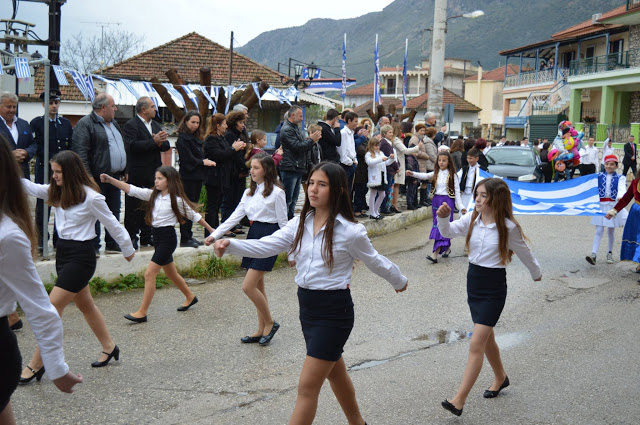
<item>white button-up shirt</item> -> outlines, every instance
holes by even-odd
[[[345,289],[350,286],[354,261],[359,259],[373,272],[390,283],[396,289],[401,289],[407,284],[407,278],[403,276],[398,266],[377,252],[370,242],[364,225],[348,221],[340,215],[336,217],[333,236],[333,256],[334,262],[332,271],[322,257],[325,226],[315,235],[313,234],[314,224],[314,213],[310,213],[306,220],[299,251],[294,251],[291,257],[296,261],[297,274],[294,280],[298,286],[313,290],[332,290]],[[286,226],[273,234],[256,240],[239,240],[229,239],[228,253],[255,258],[266,258],[287,251],[291,248],[299,225],[300,217],[298,216],[288,222]]]
[[[612,145],[610,148],[607,141],[604,142],[602,149],[602,157],[604,162],[604,158],[609,155],[615,155],[615,150]]]
[[[158,193],[154,203],[152,214],[152,227],[156,228],[161,227],[174,226],[179,222],[171,206],[171,197],[169,193],[165,195]],[[187,204],[180,197],[176,197],[176,202],[179,210],[182,215],[192,221],[197,222],[201,220],[202,216],[196,212]],[[128,195],[145,201],[149,201],[152,194],[153,190],[145,188],[141,188],[130,184]]]
[[[248,196],[249,188],[245,191],[240,202],[230,217],[213,232],[213,238],[218,239],[240,222],[245,215],[251,221],[257,221],[265,223],[278,223],[280,228],[285,227],[288,221],[285,191],[275,185],[270,195],[265,198],[263,195],[264,187],[264,183],[258,185],[253,196]]]
[[[473,190],[474,183],[476,179],[476,174],[479,167],[477,163],[475,166],[469,166],[465,186],[465,193],[468,194],[472,194]]]
[[[448,181],[449,173],[448,169],[446,170],[440,170],[438,174],[438,178],[435,184],[435,195],[449,195]],[[465,208],[462,203],[460,192],[460,179],[457,174],[454,174],[454,181],[455,203],[456,206],[460,211]],[[435,172],[424,173],[414,172],[412,177],[422,180],[432,180]]]
[[[5,214],[0,220],[0,318],[15,312],[17,300],[25,312],[41,351],[42,359],[48,375],[52,380],[64,376],[69,370],[64,358],[63,347],[63,331],[62,322],[56,310],[52,305],[38,274],[32,258],[31,243],[23,231]],[[5,350],[5,346],[0,349]]]
[[[123,255],[127,257],[135,253],[129,234],[113,215],[106,203],[104,196],[85,185],[86,196],[84,201],[67,209],[59,207],[54,207],[55,223],[59,238],[67,240],[80,241],[92,240],[96,237],[95,224],[98,220],[102,223],[121,248]],[[37,184],[26,179],[22,179],[24,189],[30,195],[48,201],[49,184]]]
[[[495,223],[485,225],[482,221],[480,213],[475,222],[469,242],[469,262],[476,265],[489,268],[507,268],[501,261],[499,251],[499,234]],[[541,268],[515,223],[507,219],[506,224],[508,231],[508,249],[512,250],[529,270],[532,279],[536,280],[542,276]],[[467,235],[473,214],[469,213],[463,216],[458,220],[449,223],[449,217],[437,219],[439,232],[446,238],[450,238]]]
[[[341,163],[345,165],[350,166],[357,163],[354,138],[354,132],[345,126],[340,132],[341,134],[341,144],[337,148],[340,158]]]
[[[599,171],[599,164],[598,149],[594,146],[590,147],[586,145],[579,151],[580,157],[580,162],[583,164],[594,164],[596,167],[596,171]]]
[[[151,124],[151,120],[148,121],[148,122],[144,120],[141,116],[137,114],[137,116],[143,123],[149,132],[151,136],[153,133]]]

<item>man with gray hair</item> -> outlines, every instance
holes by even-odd
[[[445,134],[447,130],[446,125],[440,128],[440,129],[432,139],[436,145],[436,146],[440,146],[445,138]],[[436,127],[436,114],[432,112],[427,112],[425,115],[425,124],[427,128],[432,127]]]
[[[8,92],[2,92],[0,95],[0,133],[7,139],[22,170],[24,177],[28,179],[30,175],[29,162],[36,153],[37,146],[33,136],[32,129],[27,121],[17,117],[17,112],[18,98],[15,94]]]
[[[150,189],[154,187],[155,175],[155,170],[162,165],[161,153],[171,149],[168,139],[168,133],[162,130],[160,124],[153,120],[157,113],[157,108],[151,98],[144,96],[138,99],[135,108],[136,116],[129,120],[123,127],[124,142],[127,152],[127,172],[128,178],[127,182],[136,186]],[[141,207],[142,200],[129,196],[125,196],[125,212],[124,225],[130,235],[134,248],[152,246],[151,228],[145,222],[145,211]],[[138,245],[138,232],[140,232],[140,245]]]
[[[109,208],[115,217],[119,220],[121,204],[121,191],[112,185],[100,182],[100,174],[104,173],[118,179],[125,179],[125,173],[127,158],[123,138],[119,127],[115,119],[115,114],[117,110],[113,97],[105,93],[99,93],[92,102],[93,111],[79,120],[73,132],[72,143],[72,148],[80,157],[89,173],[99,186]],[[121,249],[113,238],[105,229],[105,237],[106,253],[120,253]],[[96,221],[96,237],[94,241],[95,255],[99,257],[100,241],[100,224]]]

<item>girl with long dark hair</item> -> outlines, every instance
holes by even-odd
[[[206,240],[207,245],[222,237],[226,231],[232,229],[246,216],[252,222],[246,239],[256,239],[273,234],[277,230],[285,227],[288,221],[285,192],[279,184],[275,164],[271,156],[265,153],[257,153],[250,161],[250,170],[251,180],[250,187],[246,190],[232,215],[213,232]],[[271,271],[277,259],[277,255],[267,258],[258,258],[244,257],[242,261],[242,267],[248,269],[247,273],[243,282],[242,289],[256,307],[258,318],[258,328],[256,332],[241,338],[242,343],[258,343],[263,346],[269,343],[279,328],[279,324],[272,318],[267,298],[264,279],[265,273]]]
[[[407,278],[403,276],[398,267],[374,249],[363,225],[357,223],[352,211],[346,173],[340,165],[322,161],[311,170],[306,191],[306,198],[301,214],[275,233],[260,239],[242,241],[225,239],[214,242],[216,255],[221,256],[227,250],[231,253],[263,258],[287,251],[294,261],[298,271],[295,281],[298,286],[298,296],[302,329],[306,344],[307,355],[300,376],[296,405],[290,420],[291,425],[312,424],[316,413],[318,398],[324,380],[328,380],[350,424],[364,424],[355,396],[355,391],[342,356],[343,348],[353,328],[354,318],[353,304],[350,293],[351,277],[355,259],[360,259],[372,271],[392,284],[397,293],[407,288]]]
[[[109,183],[124,191],[129,196],[133,196],[147,202],[145,221],[152,229],[155,251],[144,275],[145,285],[142,303],[139,309],[135,312],[124,316],[128,320],[138,323],[147,322],[147,313],[156,290],[156,277],[162,268],[166,275],[183,294],[187,300],[176,310],[184,312],[198,302],[197,296],[190,290],[185,281],[179,274],[173,261],[173,253],[177,247],[176,224],[183,224],[187,219],[197,222],[211,232],[214,231],[196,211],[197,207],[190,201],[185,193],[177,170],[169,166],[161,166],[156,170],[154,189],[140,188],[115,179],[107,174],[101,174],[100,178],[103,183]]]
[[[109,209],[96,183],[89,176],[80,158],[75,152],[68,150],[54,155],[50,162],[52,171],[51,184],[36,184],[26,179],[22,179],[23,185],[29,195],[45,200],[53,208],[59,237],[56,249],[56,262],[57,280],[50,294],[50,300],[61,316],[66,306],[72,301],[84,315],[85,319],[102,346],[102,352],[98,361],[92,363],[92,367],[102,367],[107,365],[112,358],[119,360],[120,351],[108,332],[104,317],[94,302],[88,285],[96,269],[96,259],[92,244],[95,237],[95,224],[98,219],[107,229],[122,249],[123,256],[129,261],[133,259],[135,252],[129,234]],[[22,374],[21,383],[27,383],[42,378],[44,368],[39,346]]]
[[[475,190],[475,208],[472,214],[467,214],[452,224],[449,219],[452,212],[448,203],[442,202],[437,211],[437,219],[438,227],[443,236],[450,238],[461,236],[466,237],[465,246],[469,260],[467,279],[468,302],[474,326],[469,348],[469,355],[462,382],[455,397],[450,400],[445,399],[442,403],[443,408],[460,417],[467,397],[481,370],[485,354],[494,372],[494,382],[482,395],[486,398],[494,398],[510,383],[503,366],[498,345],[495,339],[494,328],[504,307],[507,293],[506,270],[514,252],[528,269],[533,280],[540,281],[542,276],[540,267],[526,242],[526,238],[519,224],[513,216],[511,196],[508,185],[498,177],[479,181]]]
[[[62,322],[57,311],[51,303],[37,272],[33,259],[37,245],[37,237],[31,214],[28,200],[20,180],[22,172],[7,141],[0,135],[0,271],[0,360],[3,370],[0,374],[0,424],[15,425],[10,399],[19,382],[22,359],[15,335],[9,328],[7,315],[15,311],[17,300],[27,317],[38,343],[42,350],[42,359],[54,384],[63,392],[71,393],[74,385],[82,382],[82,376],[71,373],[64,360]]]

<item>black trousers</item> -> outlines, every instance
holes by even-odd
[[[222,196],[221,211],[221,218],[223,222],[232,214],[239,203],[246,188],[245,186],[246,178],[233,178],[230,187],[224,189]]]
[[[196,204],[198,203],[202,187],[202,181],[196,180],[182,180],[184,190],[189,200]],[[180,242],[183,243],[189,241],[193,236],[192,228],[193,222],[189,220],[185,220],[185,223],[180,225]]]
[[[134,247],[137,247],[138,237],[138,233],[140,233],[140,245],[148,245],[152,244],[151,227],[145,223],[146,207],[147,203],[137,198],[126,196],[125,199],[125,212],[124,225],[131,238]],[[144,187],[141,184],[140,187]]]
[[[595,164],[581,164],[579,165],[580,175],[582,176],[596,173],[596,168]]]
[[[207,200],[205,220],[213,229],[219,227],[219,213],[221,205],[223,188],[220,186],[216,186],[204,185],[207,193]],[[210,234],[205,228],[204,232],[204,236],[206,237]]]
[[[36,223],[36,227],[38,231],[38,245],[41,250],[43,246],[43,219],[44,201],[41,199],[37,199],[36,204],[35,219]],[[54,223],[53,240],[53,244],[54,248],[56,247],[58,236],[57,230]],[[47,214],[50,216],[51,207],[47,207]]]
[[[629,169],[630,168],[631,168],[633,175],[632,179],[634,179],[636,175],[636,163],[631,163],[629,164],[625,164],[623,168],[623,172],[622,175],[625,176],[626,176]]]

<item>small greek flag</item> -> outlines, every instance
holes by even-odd
[[[83,78],[85,82],[85,85],[87,89],[87,94],[90,100],[93,101],[95,97],[95,90],[92,78],[90,74],[88,75],[82,75]]]
[[[232,95],[235,90],[235,88],[233,85],[229,85],[225,87],[225,92],[227,99],[227,101],[225,111],[225,115],[227,114],[229,109],[231,98]]]
[[[61,86],[65,86],[69,85],[67,78],[61,65],[52,65],[53,70],[59,85]]]
[[[185,104],[184,99],[182,95],[177,91],[171,83],[162,83],[162,86],[166,88],[170,95],[177,99],[184,107]]]
[[[88,89],[86,85],[86,82],[83,77],[78,71],[74,70],[68,70],[68,71],[71,75],[74,82],[76,86],[84,96],[85,100],[88,100]]]
[[[215,114],[217,111],[217,103],[219,99],[219,95],[221,87],[219,86],[212,86],[212,98],[213,98],[215,102],[214,107],[212,114]]]
[[[141,97],[139,93],[137,92],[133,86],[132,81],[127,79],[120,79],[120,80],[127,90],[137,99]]]
[[[27,79],[31,77],[30,69],[27,58],[23,57],[15,57],[15,70],[17,78],[25,78]]]
[[[209,93],[205,87],[201,85],[200,84],[197,88],[199,89],[203,96],[204,96],[214,109],[215,111],[215,102],[211,97]]]
[[[160,117],[159,112],[159,105],[157,97],[157,93],[150,82],[143,82],[143,86],[147,92],[148,93],[148,97],[151,99],[154,104],[156,108],[156,116]]]
[[[259,106],[261,109],[261,99],[259,91],[259,84],[258,82],[254,82],[253,81],[252,86],[257,97],[259,102]]]
[[[187,85],[182,85],[182,86],[186,93],[188,97],[194,104],[197,108],[198,100],[197,102],[197,97],[191,88]]]

